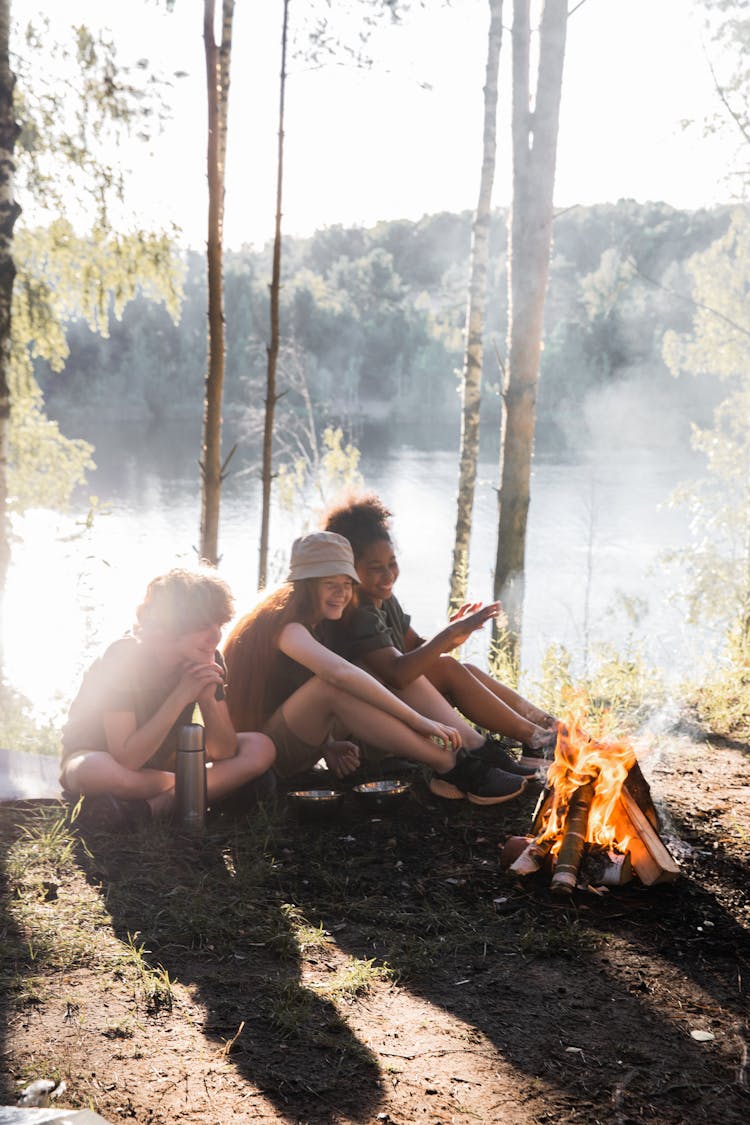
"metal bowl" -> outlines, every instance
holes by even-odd
[[[363,783],[353,787],[353,791],[362,802],[375,809],[383,809],[392,807],[400,803],[408,793],[411,788],[411,782],[394,779],[387,779]]]
[[[314,816],[324,816],[332,813],[338,809],[343,801],[345,795],[343,791],[324,788],[290,791],[287,795],[291,804],[301,813]]]

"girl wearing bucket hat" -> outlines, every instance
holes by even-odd
[[[335,736],[350,735],[432,768],[445,784],[477,804],[497,804],[519,795],[525,787],[525,780],[492,768],[463,752],[456,727],[425,717],[373,677],[332,650],[335,627],[350,607],[357,578],[350,543],[337,533],[321,532],[300,537],[293,543],[288,581],[233,626],[223,650],[228,672],[227,702],[235,728],[263,730],[276,745],[276,772],[286,779],[313,766],[322,756],[338,777],[353,772],[360,760],[357,745]]]

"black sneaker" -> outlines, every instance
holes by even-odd
[[[481,805],[492,805],[508,801],[520,795],[526,787],[526,780],[518,776],[490,767],[474,755],[470,755],[464,750],[459,750],[454,768],[444,775],[433,774],[429,782],[430,791],[435,795],[448,799],[460,799],[466,796],[470,802]]]
[[[533,761],[549,763],[554,760],[557,742],[557,731],[553,731],[540,747],[524,746],[522,752],[522,759],[530,759]]]
[[[469,751],[470,756],[478,759],[492,767],[514,775],[529,779],[534,778],[538,773],[538,767],[531,765],[524,765],[515,758],[495,739],[488,737],[483,745],[475,750]]]

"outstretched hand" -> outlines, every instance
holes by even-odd
[[[473,603],[467,602],[461,605],[454,613],[450,615],[449,620],[451,622],[457,621],[482,608],[483,604],[482,602]]]
[[[499,617],[503,611],[499,602],[494,602],[487,605],[480,603],[465,603],[450,617],[450,622],[445,631],[446,637],[452,649],[458,647],[474,632],[481,628],[488,620]]]

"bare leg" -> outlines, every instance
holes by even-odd
[[[395,717],[314,676],[281,705],[284,718],[291,731],[299,738],[314,746],[322,746],[337,719],[354,737],[362,739],[390,753],[425,764],[439,773],[449,772],[455,764],[455,753],[449,749],[442,749],[430,739],[420,735]]]
[[[420,676],[405,688],[394,691],[398,696],[423,715],[456,728],[460,733],[463,746],[468,750],[474,750],[482,746],[485,740],[451,705],[443,694],[424,676]]]
[[[502,734],[518,740],[528,747],[538,749],[550,742],[550,732],[516,710],[500,693],[500,687],[510,697],[525,705],[524,699],[510,689],[486,677],[499,690],[490,690],[485,681],[484,674],[481,678],[474,675],[472,666],[464,666],[452,657],[443,655],[432,664],[427,674],[429,681],[442,693],[448,696],[454,705],[471,721],[490,731]],[[540,716],[545,713],[537,711]]]
[[[469,663],[465,663],[461,666],[484,685],[490,691],[501,699],[509,706],[520,715],[546,730],[556,730],[557,721],[554,716],[542,710],[505,684],[497,680],[481,669]]]
[[[237,751],[233,757],[210,763],[206,772],[208,802],[216,801],[263,774],[272,766],[275,758],[275,748],[272,740],[262,733],[248,732],[238,734]]]
[[[61,779],[63,786],[71,792],[79,795],[94,796],[109,794],[120,799],[129,800],[146,799],[155,811],[173,802],[175,777],[172,772],[147,769],[131,770],[118,763],[109,753],[101,751],[83,751],[67,760]]]
[[[109,753],[98,751],[78,753],[67,761],[62,778],[63,785],[73,793],[91,796],[109,795],[126,800],[147,799],[153,813],[162,813],[174,804],[175,775],[171,772],[148,769],[131,770],[118,763]],[[237,751],[233,757],[211,763],[206,771],[208,799],[215,801],[264,773],[273,764],[275,749],[270,739],[260,733],[240,733],[238,737]]]

